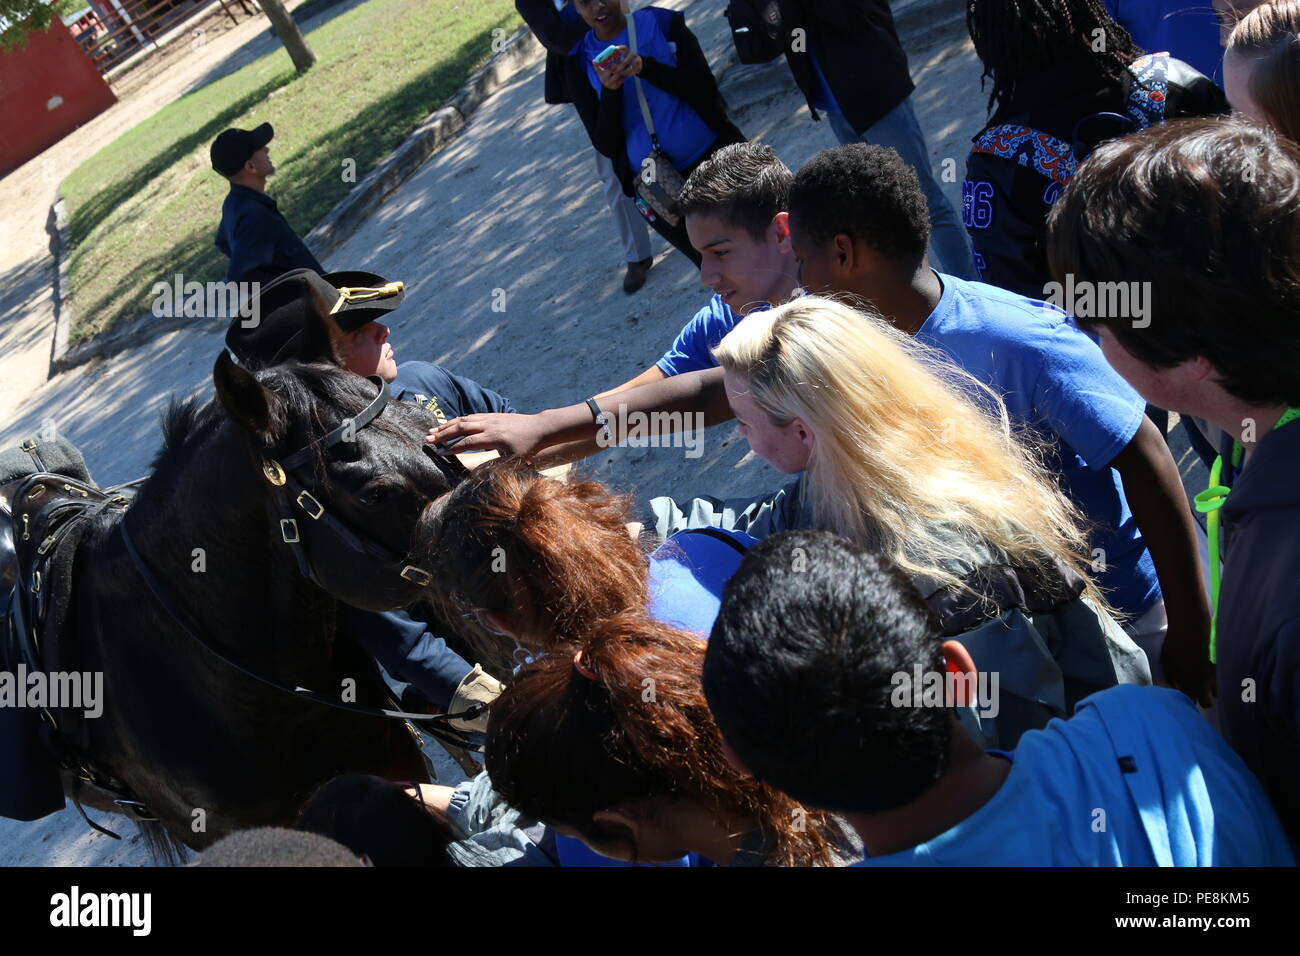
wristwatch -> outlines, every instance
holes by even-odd
[[[585,401],[592,413],[594,422],[603,432],[603,439],[608,443],[611,438],[611,434],[608,417],[600,408],[594,396]]]

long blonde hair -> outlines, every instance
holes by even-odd
[[[725,337],[714,352],[724,370],[747,380],[750,398],[780,427],[799,417],[816,434],[805,479],[816,527],[842,534],[891,558],[899,567],[949,586],[962,584],[945,565],[970,560],[971,551],[992,544],[1016,564],[1039,569],[1053,555],[1083,576],[1092,597],[1100,599],[1082,558],[1087,551],[1081,517],[1041,464],[1039,450],[1014,436],[1002,401],[989,389],[949,363],[945,356],[893,328],[874,310],[853,308],[832,299],[808,296],[769,311],[750,315]],[[984,409],[972,402],[972,388],[988,399]]]
[[[1238,21],[1227,43],[1227,50],[1252,62],[1253,67],[1248,84],[1250,96],[1265,113],[1269,122],[1276,130],[1294,141],[1300,142],[1300,3],[1295,0],[1277,0],[1256,7]]]

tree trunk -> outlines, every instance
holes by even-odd
[[[258,0],[271,23],[274,31],[281,40],[299,74],[305,73],[316,61],[316,56],[307,43],[301,31],[281,0]]]

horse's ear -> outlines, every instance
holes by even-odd
[[[275,410],[276,396],[260,384],[253,373],[237,364],[223,348],[214,366],[214,383],[217,396],[229,416],[243,428],[265,438],[272,438],[276,419]]]
[[[330,313],[330,306],[313,287],[310,293],[315,306],[312,318],[308,319],[300,340],[300,344],[295,357],[302,362],[323,362],[342,367],[343,359],[345,355],[345,333]]]

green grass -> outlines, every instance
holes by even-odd
[[[201,282],[223,278],[227,262],[213,244],[228,183],[211,169],[207,149],[217,133],[229,126],[248,128],[270,121],[276,130],[270,153],[277,169],[267,188],[294,228],[304,236],[354,185],[343,181],[344,159],[355,160],[357,182],[384,159],[426,115],[443,104],[490,55],[494,29],[511,32],[521,24],[511,0],[369,0],[306,34],[319,60],[309,72],[298,78],[283,47],[175,101],[82,163],[62,185],[69,216],[72,342],[76,344],[150,311],[152,285],[178,274]]]

